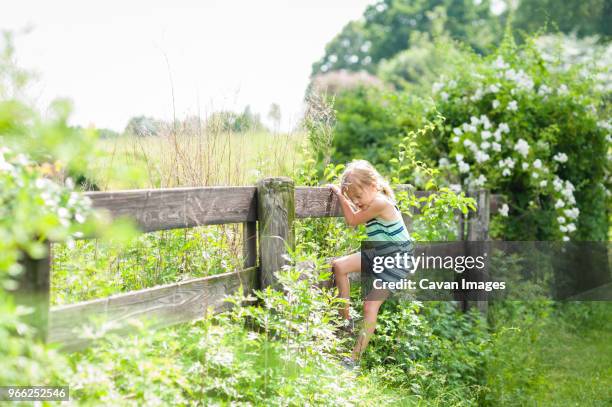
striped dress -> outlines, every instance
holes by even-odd
[[[414,255],[414,241],[411,237],[406,227],[398,207],[395,205],[397,215],[396,219],[388,221],[380,218],[374,218],[366,223],[366,228],[367,238],[362,253],[365,255],[367,264],[372,264],[373,256],[388,256],[395,257],[398,252],[402,257],[405,252],[410,256]],[[386,282],[396,282],[408,276],[414,264],[410,261],[407,268],[389,268],[385,267],[383,272],[377,273],[373,273],[373,278],[380,279]],[[398,290],[389,290],[393,292]]]

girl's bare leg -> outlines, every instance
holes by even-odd
[[[335,278],[336,285],[338,288],[340,298],[344,298],[348,301],[350,298],[350,284],[348,276],[348,273],[361,271],[361,253],[353,253],[353,254],[341,257],[332,261],[332,268]],[[349,305],[347,301],[347,304],[341,308],[340,313],[343,318],[349,319]]]
[[[390,294],[387,290],[373,290],[377,293],[371,292],[370,293],[364,302],[364,326],[357,339],[357,341],[352,353],[353,360],[358,360],[368,344],[371,337],[375,331],[378,312],[382,304]],[[374,300],[368,298],[370,298],[377,298]]]

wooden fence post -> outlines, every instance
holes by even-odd
[[[467,255],[476,256],[481,256],[485,247],[485,243],[489,238],[490,201],[490,195],[488,190],[478,190],[469,195],[476,199],[477,209],[476,213],[471,213],[468,219],[467,237],[468,245]],[[470,308],[476,306],[484,316],[487,313],[488,305],[486,298],[466,301],[464,307],[466,311]],[[481,274],[476,275],[478,281],[483,280],[485,276]],[[484,262],[487,264],[486,271],[488,267],[488,257]],[[478,297],[484,296],[484,293],[479,293]]]
[[[18,285],[13,292],[16,304],[31,307],[34,311],[23,319],[36,329],[34,336],[46,342],[48,330],[48,318],[50,302],[50,277],[51,255],[51,246],[49,242],[45,242],[47,256],[41,259],[32,259],[26,254],[21,262],[23,270],[17,282]]]
[[[257,209],[259,224],[259,243],[260,265],[259,275],[260,286],[263,290],[268,286],[277,284],[274,273],[288,262],[283,255],[287,255],[287,247],[293,250],[295,246],[294,227],[293,223],[295,216],[295,191],[293,179],[285,177],[261,179],[257,184]]]

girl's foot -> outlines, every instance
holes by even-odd
[[[341,362],[342,366],[348,370],[353,371],[351,370],[355,370],[357,366],[357,362],[353,359],[349,357],[344,357]]]

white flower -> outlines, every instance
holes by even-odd
[[[502,175],[505,176],[509,176],[511,174],[511,170],[509,168],[505,168],[502,172]]]
[[[469,164],[468,164],[464,162],[459,162],[459,169],[460,173],[465,173],[469,172],[470,168]]]
[[[79,223],[84,223],[85,221],[85,217],[80,213],[76,213],[75,216],[75,220]]]
[[[470,121],[472,125],[476,125],[480,124],[480,120],[479,118],[475,116],[471,116],[470,119]]]
[[[443,83],[435,82],[432,87],[432,91],[434,94],[439,92],[443,87],[444,86]]]
[[[497,152],[500,152],[501,150],[501,144],[497,143],[498,142],[493,142],[492,145],[492,149]]]
[[[557,219],[558,223],[563,224],[561,223],[565,223],[566,219],[562,216],[561,216],[557,217]]]
[[[554,160],[559,162],[562,163],[567,162],[568,158],[568,156],[564,153],[561,152],[556,154],[553,157]]]
[[[562,240],[564,241],[568,241],[571,239],[567,236],[563,236]]]
[[[461,191],[461,185],[459,184],[450,184],[448,188],[456,193],[462,192]]]
[[[494,61],[493,66],[498,69],[501,70],[508,68],[509,66],[503,59],[501,56],[498,56],[496,60]]]
[[[461,128],[454,128],[453,130],[454,134],[458,136],[462,135],[462,131]]]
[[[458,143],[460,140],[461,139],[457,136],[454,136],[452,139],[453,142]]]
[[[463,141],[463,145],[467,148],[469,148],[474,144],[471,140],[467,139]]]
[[[68,218],[70,214],[69,215],[69,211],[65,208],[63,207],[59,207],[57,212],[61,219],[62,218]]]
[[[484,186],[484,185],[486,181],[487,180],[485,176],[481,174],[476,180],[475,179],[473,185],[476,186],[480,186],[480,187]]]
[[[512,111],[516,111],[518,110],[518,106],[516,101],[512,100],[514,101],[509,102],[508,107],[507,105],[508,110]]]
[[[494,101],[493,99],[492,105],[493,109],[497,109],[500,105],[500,104],[499,100],[495,99]]]
[[[485,141],[481,143],[480,147],[484,150],[488,149],[489,147],[490,149],[490,143],[487,141]]]
[[[487,130],[484,130],[481,132],[481,136],[483,140],[485,140],[491,137],[491,132]]]
[[[485,130],[490,128],[491,126],[491,124],[487,116],[485,115],[481,115],[480,118],[480,122],[482,123]]]
[[[524,170],[528,169],[529,166],[528,163],[524,162],[522,164],[522,169]]]
[[[490,157],[486,152],[479,150],[478,150],[475,155],[475,158],[478,163],[481,163],[487,161]]]
[[[508,133],[510,132],[509,126],[505,123],[503,123],[503,122],[499,124],[498,128],[501,132]]]
[[[447,86],[450,88],[455,88],[457,84],[458,83],[454,80],[452,80],[448,82]]]
[[[568,87],[564,84],[560,85],[560,86],[558,90],[558,93],[563,95],[568,93]]]
[[[576,228],[575,224],[571,223],[569,223],[568,225],[567,223],[567,228],[570,233],[576,230]]]
[[[559,228],[560,231],[563,232],[567,232],[568,230],[568,228],[564,225],[560,225]]]
[[[578,208],[574,207],[576,208],[568,209],[564,209],[564,215],[570,218],[575,219],[578,217],[579,213],[580,212]]]
[[[449,160],[445,157],[443,157],[439,159],[439,167],[444,168],[449,166],[450,164]]]
[[[543,168],[542,167],[542,163],[540,159],[536,159],[533,163],[533,167],[537,169]]]
[[[533,172],[532,175],[533,178],[535,179],[539,178],[539,174],[537,172]]]
[[[555,208],[557,209],[565,206],[564,200],[563,202],[561,199],[558,199],[555,204]]]
[[[514,148],[520,154],[524,157],[526,157],[528,153],[529,149],[529,145],[525,139],[519,138],[519,139],[515,145]]]
[[[463,161],[464,156],[461,154],[456,154],[455,158],[458,163]]]
[[[493,93],[497,93],[499,91],[499,87],[495,84],[493,84],[489,86],[489,89],[488,87],[489,92]]]
[[[507,217],[508,215],[509,207],[505,202],[499,210],[500,215]]]
[[[483,90],[480,88],[478,88],[473,96],[470,97],[470,100],[475,101],[475,102],[480,100],[481,99],[482,99],[483,94]]]
[[[440,95],[443,101],[447,101],[449,98],[449,94],[446,92],[441,92]]]
[[[543,96],[551,93],[551,89],[549,87],[544,84],[543,85],[542,84],[538,90],[538,95]]]
[[[542,180],[539,185],[541,186],[539,187],[545,187],[547,186],[547,182],[546,180]]]

